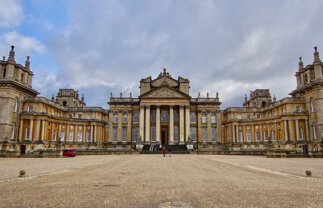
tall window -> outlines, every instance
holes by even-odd
[[[92,114],[88,114],[88,119],[92,119]]]
[[[86,132],[86,140],[87,142],[91,142],[91,132]]]
[[[81,119],[82,118],[82,114],[78,114],[78,119]]]
[[[190,122],[192,123],[196,123],[196,113],[195,112],[191,112],[190,115]]]
[[[27,112],[32,112],[33,109],[32,106],[28,106],[27,108]]]
[[[178,126],[174,126],[174,141],[177,142],[178,142]]]
[[[156,141],[156,126],[151,126],[151,141],[154,142]]]
[[[77,136],[77,140],[78,142],[82,142],[82,132],[78,131]]]
[[[260,140],[260,132],[258,131],[256,131],[256,141],[259,142]]]
[[[127,112],[124,112],[123,115],[123,123],[127,123],[128,122],[127,118],[128,120],[127,114],[128,116]]]
[[[52,141],[56,141],[57,131],[58,130],[53,130]]]
[[[157,111],[153,110],[151,112],[151,122],[156,122],[156,112]]]
[[[14,106],[13,112],[17,112],[18,102],[18,97],[15,97]]]
[[[238,132],[238,142],[243,142],[243,132]]]
[[[178,122],[178,111],[176,110],[173,111],[174,118],[174,122]]]
[[[215,142],[216,142],[216,127],[212,127],[212,141]]]
[[[118,113],[116,112],[114,112],[113,117],[113,123],[118,123]]]
[[[28,126],[26,129],[25,136],[25,140],[29,140],[30,138],[30,129]]]
[[[206,142],[207,138],[207,128],[202,128],[202,141],[205,142]]]
[[[127,127],[123,127],[122,130],[122,141],[125,142],[127,141]]]
[[[251,142],[252,140],[251,136],[251,132],[247,132],[247,142]]]
[[[315,112],[314,105],[314,99],[312,98],[310,98],[311,112]]]
[[[191,127],[191,137],[192,141],[196,142],[197,140],[197,136],[196,127]]]
[[[268,130],[264,131],[264,140],[267,141],[268,141],[268,131],[266,131]]]
[[[137,140],[139,136],[139,128],[137,127],[133,127],[133,140],[134,142],[137,141]]]
[[[72,142],[73,141],[74,133],[75,132],[71,131],[69,133],[69,141]]]
[[[296,106],[296,112],[301,112],[301,108],[298,106]]]
[[[275,130],[272,130],[272,140],[275,141],[276,139],[276,134]]]
[[[202,123],[206,123],[206,113],[204,111],[202,114]]]
[[[315,123],[313,123],[314,139],[318,139],[317,132],[317,127]]]
[[[15,123],[13,123],[12,126],[11,139],[14,139],[15,131]]]
[[[113,127],[113,141],[116,142],[117,140],[117,127]]]
[[[168,122],[168,111],[167,110],[163,110],[162,112],[161,110],[161,121],[164,122]]]
[[[65,131],[63,130],[62,129],[61,134],[60,141],[64,141],[65,137]]]
[[[134,112],[133,115],[133,123],[139,123],[139,112]]]
[[[216,123],[216,116],[215,112],[212,112],[211,117],[211,121],[212,123]]]
[[[304,139],[303,136],[303,128],[299,128],[299,140],[303,140]]]

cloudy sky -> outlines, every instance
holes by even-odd
[[[298,57],[302,55],[305,65],[313,63],[313,47],[318,46],[319,51],[323,51],[323,39],[322,14],[323,0],[243,0],[120,0],[0,0],[0,56],[7,56],[11,45],[15,45],[16,61],[23,64],[27,55],[31,55],[31,68],[35,75],[33,79],[33,87],[40,92],[40,96],[49,98],[61,88],[74,88],[85,94],[85,100],[88,106],[100,106],[106,108],[111,93],[116,96],[122,91],[125,97],[130,91],[135,96],[139,96],[139,81],[147,76],[157,77],[165,66],[174,79],[181,76],[190,80],[190,95],[196,98],[199,90],[204,97],[208,91],[213,98],[218,91],[223,109],[229,106],[241,106],[245,94],[257,88],[268,88],[279,100],[285,97],[297,86],[294,75],[298,68]]]

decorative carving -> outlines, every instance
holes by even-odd
[[[183,96],[175,91],[172,90],[167,88],[162,88],[160,89],[155,91],[148,95],[147,97],[171,97],[169,98],[174,97],[179,97],[183,98]]]

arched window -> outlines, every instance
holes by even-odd
[[[215,112],[212,112],[211,117],[211,121],[212,123],[216,123],[216,116]]]
[[[118,123],[118,113],[116,112],[114,112],[113,117],[113,123]]]
[[[266,106],[266,102],[264,100],[262,103],[262,107],[265,107]]]
[[[190,122],[192,123],[196,123],[196,113],[195,112],[191,112],[190,115]]]
[[[206,113],[204,111],[202,114],[202,123],[206,123]]]
[[[127,119],[127,112],[124,112],[123,115],[123,123],[127,123],[128,122]]]
[[[15,134],[15,123],[13,123],[12,126],[11,139],[14,139],[15,137],[14,138]]]
[[[14,111],[12,112],[17,112],[18,102],[18,97],[15,97],[14,106]]]
[[[315,123],[313,123],[313,127],[314,139],[315,139],[319,138],[317,136],[317,127]]]
[[[63,106],[66,107],[67,103],[66,101],[63,101]]]
[[[139,123],[139,112],[134,112],[133,115],[133,123]]]
[[[314,99],[312,98],[310,98],[311,112],[315,112],[314,105]]]

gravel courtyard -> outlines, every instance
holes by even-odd
[[[106,156],[78,156],[74,158],[26,158],[22,159],[12,158],[0,158],[0,207],[126,207],[161,207],[289,207],[322,207],[323,201],[323,160],[310,158],[286,158],[272,159],[264,157],[240,156],[194,155],[174,155],[164,158],[160,155],[108,155]],[[311,178],[305,176],[305,170],[311,170],[313,174]],[[26,177],[17,177],[22,169],[26,171]]]

